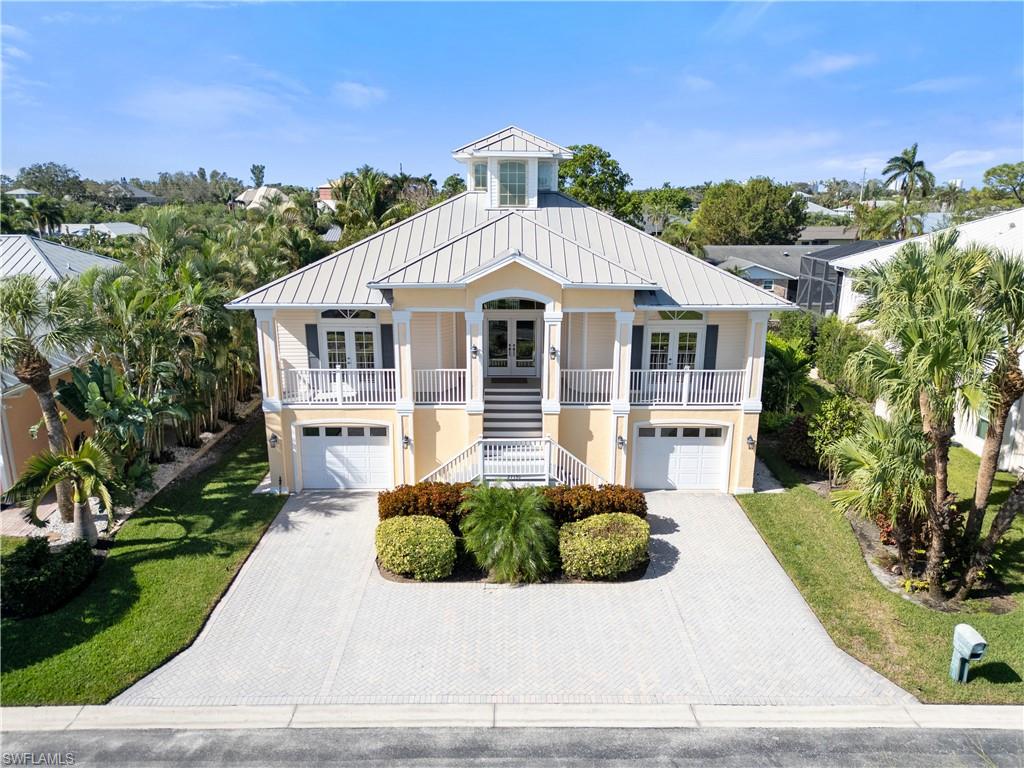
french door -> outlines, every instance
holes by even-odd
[[[666,329],[651,329],[648,336],[646,362],[649,370],[670,370],[695,369],[701,366],[697,363],[702,359],[703,334],[701,329],[691,329],[664,328]]]
[[[487,376],[511,376],[534,377],[538,375],[537,349],[537,338],[538,322],[536,318],[511,317],[487,317]]]
[[[380,367],[380,352],[376,328],[340,327],[321,329],[322,367],[333,369],[371,369]]]

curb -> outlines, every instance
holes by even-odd
[[[0,709],[0,731],[28,731],[177,729],[182,730],[301,728],[683,728],[711,729],[719,728],[804,729],[827,728],[983,729],[1024,731],[1024,705],[879,705],[802,707],[798,706],[745,706],[669,704],[634,705],[544,704],[388,704],[332,705],[301,704],[269,706],[101,706],[7,707]]]

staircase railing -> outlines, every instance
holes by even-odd
[[[582,461],[549,437],[532,439],[479,439],[442,465],[424,477],[422,481],[441,482],[473,482],[480,479],[491,480],[499,479],[550,482],[569,485],[591,484],[602,485],[607,481]]]

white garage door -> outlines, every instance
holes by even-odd
[[[347,427],[303,427],[301,439],[301,457],[303,488],[308,489],[326,489],[387,488],[391,486],[392,452],[387,428],[371,426],[351,426]]]
[[[638,431],[636,450],[634,457],[634,486],[647,489],[699,489],[718,490],[722,488],[727,459],[725,443],[725,427],[641,427]]]

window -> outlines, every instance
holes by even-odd
[[[661,428],[661,437],[669,437],[673,438],[677,437],[678,433],[677,428]]]
[[[545,303],[533,300],[514,298],[505,298],[485,302],[483,306],[483,310],[545,310]]]
[[[976,427],[976,436],[981,439],[986,439],[990,424],[987,417],[979,414]]]
[[[705,437],[710,438],[718,438],[722,436],[722,428],[717,427],[713,428],[705,428]]]
[[[325,430],[325,437],[341,437],[343,432],[341,427],[326,427]]]
[[[375,312],[368,310],[354,310],[332,309],[321,312],[321,317],[325,319],[375,319]]]
[[[361,427],[348,427],[348,437],[361,437],[365,436],[365,428]]]
[[[525,206],[527,202],[527,163],[523,161],[501,161],[499,165],[499,206]]]
[[[473,164],[473,190],[485,190],[487,187],[487,162],[477,162]]]
[[[682,433],[683,438],[698,438],[700,435],[700,429],[695,427],[691,427],[689,428],[683,428]]]
[[[698,339],[696,331],[690,332],[680,331],[678,334],[678,343],[676,361],[676,368],[696,368]]]
[[[320,429],[317,427],[302,427],[302,437],[320,437]]]
[[[346,331],[339,331],[329,330],[325,332],[326,346],[326,357],[327,367],[333,369],[344,369],[348,367],[347,362]]]
[[[774,280],[762,280],[762,288],[765,290],[772,291],[774,287]]]
[[[653,370],[661,370],[669,368],[670,332],[652,332],[650,339],[649,368]]]
[[[638,433],[639,437],[655,437],[656,431],[654,428],[639,428]]]
[[[690,311],[659,311],[659,317],[663,320],[677,320],[690,321],[694,320],[699,321],[703,321],[703,314],[696,311],[688,310]]]
[[[554,163],[546,161],[538,161],[538,191],[555,191],[556,187],[555,182],[555,167]]]
[[[380,346],[377,328],[342,322],[320,324],[320,344],[321,362],[324,367],[332,369],[372,369],[380,366]]]
[[[369,427],[370,437],[387,437],[387,427]]]

